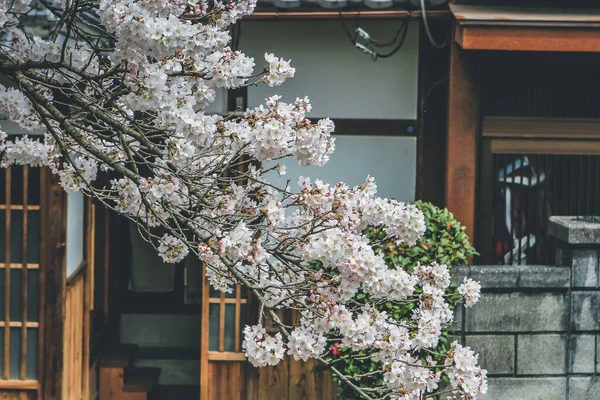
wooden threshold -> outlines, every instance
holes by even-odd
[[[208,351],[208,361],[245,361],[246,357],[244,353],[238,352],[224,352]]]
[[[0,380],[0,389],[7,390],[7,389],[18,390],[38,390],[39,386],[39,382],[35,380]]]

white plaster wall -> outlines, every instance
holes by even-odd
[[[296,97],[308,95],[313,105],[312,117],[387,119],[416,119],[417,107],[418,60],[418,22],[411,22],[404,45],[394,56],[376,61],[353,46],[343,29],[340,21],[242,21],[239,49],[255,59],[257,71],[264,65],[264,53],[269,52],[291,60],[297,75],[279,87],[271,88],[265,85],[249,88],[249,106],[253,107],[263,103],[264,99],[274,94],[281,94],[286,101],[293,101]],[[399,27],[400,21],[364,21],[359,24],[374,38],[382,43],[392,39]],[[346,23],[351,30],[354,26],[354,21],[349,19]]]
[[[287,179],[293,189],[298,189],[297,183],[300,176],[318,178],[328,183],[344,182],[351,186],[363,184],[368,175],[374,177],[378,186],[378,196],[396,199],[402,201],[414,201],[415,190],[416,138],[412,137],[376,136],[349,136],[337,135],[336,140],[336,150],[327,164],[322,167],[302,167],[293,160],[285,160],[287,172],[283,177],[273,172],[269,177],[271,181],[279,187],[285,187]]]
[[[76,192],[71,192],[67,194],[67,225],[66,248],[66,261],[67,277],[69,277],[75,272],[77,268],[84,260],[84,210],[85,206],[84,195],[80,190]]]

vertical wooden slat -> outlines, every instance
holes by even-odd
[[[225,335],[225,293],[221,292],[220,299],[220,319],[219,342],[219,351],[222,352],[224,351]]]
[[[22,250],[22,286],[21,290],[22,294],[22,321],[23,323],[21,331],[21,370],[20,372],[22,381],[26,379],[27,343],[27,328],[26,324],[27,320],[27,307],[28,303],[27,288],[28,283],[27,264],[27,253],[28,249],[27,245],[28,241],[28,197],[29,175],[29,166],[25,165],[23,168],[23,199]]]
[[[11,247],[11,225],[10,221],[11,213],[11,167],[5,168],[6,180],[6,208],[5,245],[5,263],[4,267],[5,279],[5,299],[4,303],[5,311],[4,354],[4,378],[5,380],[9,379],[10,357],[10,329],[9,324],[11,320],[10,313],[10,274],[11,268],[9,268],[11,257],[10,251]]]
[[[72,294],[71,290],[67,289],[65,299],[65,321],[64,319],[65,326],[64,331],[65,335],[64,339],[64,351],[63,349],[64,358],[65,372],[62,377],[64,382],[62,386],[67,398],[71,395],[70,390],[71,386],[67,380],[71,377],[70,370],[70,364],[69,360],[72,360],[70,341],[70,336],[71,334],[69,320],[70,322],[71,316],[70,311],[72,302],[71,300]]]
[[[241,289],[240,285],[236,285],[236,292],[235,315],[235,352],[241,352],[240,341],[240,324],[241,302]]]
[[[209,340],[209,289],[210,289],[208,281],[206,277],[206,266],[202,264],[202,296],[201,329],[200,364],[200,400],[207,400],[209,395],[209,364],[208,360]]]
[[[95,235],[95,206],[90,198],[88,205],[88,224],[87,231],[89,236],[88,239],[87,265],[86,274],[84,275],[85,283],[83,298],[83,335],[82,339],[83,343],[83,356],[82,360],[83,368],[82,380],[83,379],[82,397],[86,399],[89,398],[89,378],[91,323],[91,310],[93,309],[94,289],[94,283]]]
[[[89,249],[87,258],[88,264],[87,283],[88,291],[90,292],[88,296],[89,298],[88,305],[90,310],[94,310],[95,303],[94,296],[95,270],[95,237],[96,229],[95,225],[96,217],[96,210],[95,206],[90,198],[89,205],[89,211],[88,226],[87,231],[89,235],[89,242],[88,247]]]
[[[104,316],[103,320],[105,325],[108,323],[109,313],[109,291],[110,285],[109,281],[110,275],[110,259],[109,261],[110,253],[110,214],[106,209],[103,211],[104,221],[104,246],[103,285],[103,312]]]
[[[49,170],[43,167],[40,172],[40,228],[40,246],[39,253],[41,256],[39,262],[39,307],[40,313],[44,310],[45,298],[45,288],[46,262],[45,255],[48,254],[46,233],[47,229],[48,195],[48,178]],[[45,341],[44,332],[45,319],[41,314],[39,317],[39,327],[37,332],[38,336],[38,380],[43,383],[44,375],[44,345]],[[39,386],[37,398],[42,399],[42,385]]]

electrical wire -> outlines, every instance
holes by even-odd
[[[421,12],[422,18],[424,25],[425,30],[429,40],[433,47],[440,48],[440,49],[445,47],[448,42],[448,41],[447,37],[442,44],[438,44],[434,39],[430,30],[427,18],[427,12],[425,4],[425,0],[420,0]]]
[[[358,13],[356,19],[356,24],[355,35],[353,36],[346,25],[344,21],[344,19],[342,15],[342,7],[340,7],[340,4],[341,0],[337,0],[336,4],[338,11],[338,16],[341,24],[345,32],[353,45],[356,45],[356,42],[358,34],[356,33],[356,29],[358,29],[358,17]]]
[[[387,53],[382,53],[376,52],[376,58],[388,58],[392,56],[400,50],[404,43],[406,38],[409,26],[409,24],[405,21],[404,20],[403,28],[400,40],[396,45],[391,51]]]
[[[377,41],[373,41],[373,45],[377,47],[388,47],[394,44],[398,39],[401,33],[404,29],[407,24],[406,20],[401,20],[401,22],[399,28],[394,36],[394,38],[390,41],[386,43],[378,43]]]

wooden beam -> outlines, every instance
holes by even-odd
[[[479,73],[475,58],[476,54],[468,54],[453,40],[451,44],[449,85],[448,128],[446,171],[445,205],[466,228],[467,234],[472,240],[475,224],[476,171],[477,165],[479,122]],[[454,29],[458,29],[456,23]]]
[[[491,144],[491,152],[494,154],[544,154],[567,155],[600,155],[600,142],[596,140],[552,140],[546,139],[542,140],[536,139],[492,139]]]
[[[600,119],[566,118],[511,117],[504,117],[488,116],[483,118],[482,129],[482,136],[487,137],[507,138],[570,139],[581,139],[596,140],[600,139]]]
[[[456,33],[455,38],[462,48],[466,50],[526,51],[565,52],[600,52],[600,30],[596,28],[545,27],[517,26],[459,25]]]

